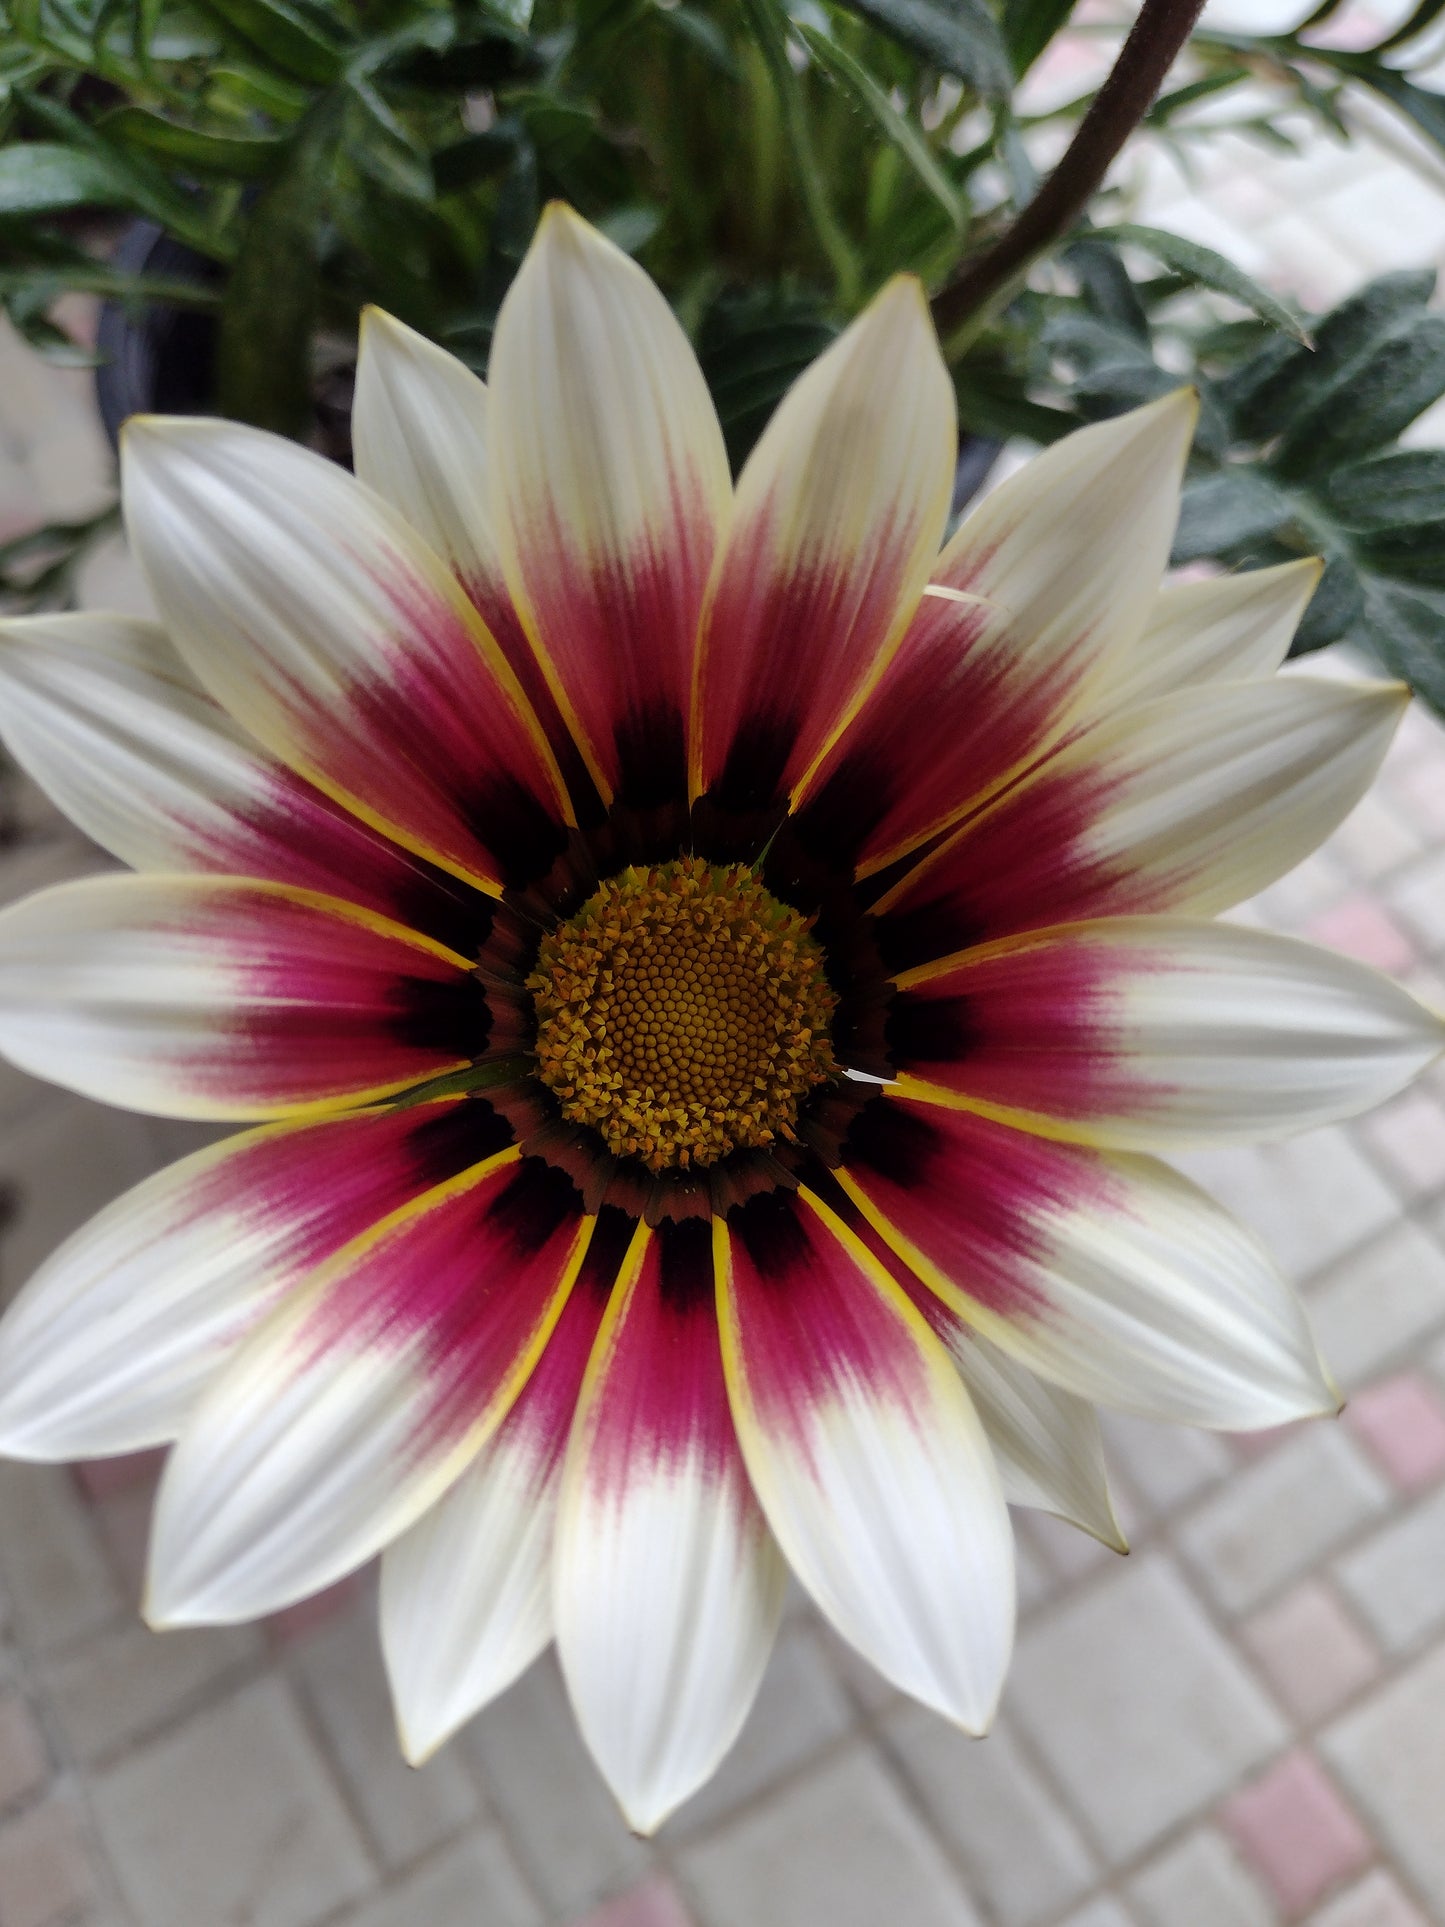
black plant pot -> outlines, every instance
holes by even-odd
[[[114,300],[102,305],[96,343],[104,359],[95,371],[95,388],[102,421],[112,445],[117,447],[122,423],[133,413],[200,414],[215,412],[217,325],[213,312],[149,304],[137,312]],[[112,256],[116,267],[128,272],[144,272],[209,285],[220,279],[217,265],[170,237],[154,222],[136,219],[125,230]],[[960,444],[952,504],[952,514],[957,516],[985,483],[1004,444],[995,438],[965,435]],[[318,446],[349,464],[349,381],[338,394],[332,382],[317,398]]]
[[[100,311],[96,348],[104,358],[95,370],[95,390],[102,423],[113,446],[118,446],[120,427],[134,413],[198,414],[214,411],[217,326],[211,311],[149,303],[135,310],[118,301],[105,301]],[[218,281],[220,269],[193,250],[170,237],[154,221],[136,220],[125,229],[113,254],[114,265],[123,272],[145,273],[207,285]]]

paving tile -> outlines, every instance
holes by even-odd
[[[50,1775],[50,1767],[44,1741],[30,1708],[17,1691],[0,1691],[0,1811],[18,1804],[38,1792]]]
[[[1377,1869],[1359,1883],[1333,1899],[1309,1917],[1309,1927],[1429,1927],[1429,1923],[1391,1874]]]
[[[735,1745],[712,1780],[681,1808],[664,1832],[667,1839],[702,1827],[742,1804],[847,1731],[853,1718],[848,1699],[812,1631],[810,1614],[784,1626],[764,1676],[756,1702]]]
[[[907,1922],[909,1927],[979,1927],[978,1918],[939,1850],[916,1821],[876,1761],[860,1747],[854,1747],[678,1856],[678,1873],[703,1927],[819,1927],[876,1927],[883,1921]]]
[[[56,1796],[0,1827],[0,1927],[68,1927],[78,1914],[88,1913],[99,1889],[84,1834],[70,1807]]]
[[[1117,1470],[1150,1517],[1169,1515],[1217,1481],[1233,1465],[1229,1447],[1218,1435],[1188,1427],[1161,1425],[1113,1413],[1102,1413],[1101,1418],[1108,1464]]]
[[[1093,1855],[1031,1766],[1006,1725],[982,1742],[969,1738],[925,1709],[905,1703],[883,1725],[882,1732],[915,1799],[965,1870],[968,1887],[1005,1927],[1025,1927],[1079,1899],[1094,1885],[1099,1872]]]
[[[552,1913],[577,1914],[641,1878],[649,1869],[649,1851],[628,1832],[612,1798],[581,1746],[554,1659],[550,1654],[465,1729],[457,1742],[476,1768],[526,1872]]]
[[[691,1927],[689,1916],[681,1896],[673,1882],[662,1876],[656,1876],[590,1912],[573,1927]]]
[[[1359,1127],[1362,1137],[1383,1164],[1402,1197],[1412,1202],[1445,1189],[1445,1113],[1435,1092],[1416,1086],[1361,1121]]]
[[[1445,1625],[1445,1491],[1445,1486],[1391,1522],[1338,1562],[1336,1573],[1342,1590],[1388,1653],[1399,1656]]]
[[[1051,1769],[1054,1781],[1110,1856],[1122,1858],[1146,1849],[1168,1829],[1217,1799],[1281,1743],[1285,1733],[1277,1715],[1198,1605],[1175,1566],[1160,1555],[1139,1555],[1079,1596],[1049,1607],[1022,1634],[1009,1696],[1011,1710]]]
[[[0,1578],[9,1596],[14,1623],[21,1642],[30,1652],[54,1652],[117,1618],[123,1605],[97,1538],[90,1513],[63,1467],[25,1464],[0,1460]]]
[[[370,1887],[372,1875],[364,1847],[283,1683],[268,1677],[206,1709],[176,1732],[130,1753],[92,1782],[97,1821],[126,1900],[147,1927],[308,1927]]]
[[[1256,1149],[1226,1149],[1192,1153],[1178,1161],[1186,1171],[1257,1230],[1289,1278],[1300,1284],[1397,1220],[1400,1205],[1392,1189],[1339,1127]]]
[[[1298,1912],[1369,1863],[1373,1853],[1371,1838],[1313,1753],[1300,1747],[1279,1760],[1261,1777],[1220,1806],[1220,1822],[1285,1912]]]
[[[151,1734],[227,1684],[262,1657],[265,1646],[255,1628],[242,1626],[154,1632],[130,1615],[49,1664],[42,1675],[50,1705],[74,1754],[89,1764],[113,1754],[120,1747]]]
[[[1103,1896],[1072,1914],[1062,1923],[1062,1927],[1136,1927],[1137,1916],[1126,1910],[1118,1900],[1111,1896]]]
[[[1412,1223],[1397,1224],[1330,1271],[1310,1290],[1307,1303],[1316,1339],[1341,1388],[1349,1397],[1374,1378],[1382,1368],[1415,1352],[1421,1339],[1445,1322],[1445,1254],[1439,1241]]]
[[[1388,888],[1388,900],[1403,925],[1426,950],[1439,953],[1445,946],[1445,853],[1437,853],[1412,866],[1407,874]],[[1406,781],[1414,792],[1409,799],[1413,804],[1430,800],[1433,806],[1440,789],[1440,776],[1432,763]],[[1433,833],[1438,836],[1442,826],[1433,825]]]
[[[292,1672],[313,1710],[345,1784],[385,1865],[397,1867],[414,1862],[475,1819],[479,1806],[475,1785],[457,1751],[446,1748],[420,1770],[407,1765],[399,1750],[394,1717],[381,1659],[374,1601],[367,1592],[351,1608],[293,1647]]]
[[[1445,1647],[1440,1647],[1401,1673],[1327,1730],[1321,1745],[1323,1753],[1346,1790],[1422,1898],[1430,1918],[1445,1918],[1445,1828],[1441,1824],[1441,1790],[1445,1785]]]
[[[1280,1917],[1271,1900],[1243,1865],[1230,1843],[1214,1830],[1200,1830],[1155,1858],[1129,1884],[1129,1895],[1141,1920],[1155,1927],[1239,1927],[1273,1927]]]
[[[472,1834],[432,1858],[409,1877],[347,1918],[347,1927],[542,1927],[543,1913],[516,1866],[498,1829],[490,1829]]]
[[[1337,1423],[1322,1421],[1304,1427],[1297,1436],[1226,1484],[1188,1517],[1175,1536],[1206,1590],[1227,1612],[1248,1611],[1348,1538],[1390,1503],[1390,1488]]]
[[[1445,1476],[1445,1400],[1420,1373],[1411,1371],[1395,1375],[1353,1396],[1344,1418],[1348,1429],[1363,1442],[1373,1459],[1401,1491],[1416,1492]]]
[[[1300,1722],[1313,1723],[1333,1713],[1380,1675],[1380,1660],[1375,1649],[1326,1584],[1311,1577],[1242,1624],[1240,1634],[1283,1706]]]
[[[147,1120],[62,1093],[54,1093],[46,1102],[0,1134],[0,1170],[15,1206],[0,1241],[0,1270],[6,1301],[62,1242],[106,1204],[153,1171],[159,1165]]]

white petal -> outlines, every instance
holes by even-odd
[[[890,1096],[878,1101],[850,1136],[839,1180],[878,1234],[951,1311],[1022,1365],[1084,1399],[1153,1419],[1229,1429],[1264,1428],[1337,1408],[1300,1305],[1259,1241],[1193,1185],[1153,1159],[1053,1143],[977,1116]]]
[[[120,616],[82,614],[20,618],[0,624],[0,728],[17,761],[84,832],[137,870],[245,875],[322,891],[423,927],[453,928],[466,886],[425,873],[416,860],[363,824],[258,747],[197,684],[161,628]]]
[[[877,912],[902,918],[885,937],[891,963],[906,965],[1034,928],[1107,916],[1162,911],[1210,914],[1237,904],[1287,873],[1336,829],[1373,781],[1411,696],[1404,685],[1341,682],[1302,676],[1181,691],[1112,717],[1074,740],[949,837],[880,901]]]
[[[1118,657],[1100,695],[1111,705],[1130,706],[1187,686],[1265,678],[1277,671],[1321,576],[1322,564],[1314,557],[1272,567],[1165,586],[1156,598],[1135,651]]]
[[[367,822],[453,873],[494,891],[508,873],[515,843],[560,830],[566,806],[557,769],[513,671],[449,570],[392,508],[335,465],[289,442],[234,423],[131,418],[123,446],[123,492],[128,528],[166,628],[200,682],[260,743]]]
[[[1110,1496],[1098,1419],[1092,1404],[1038,1377],[960,1319],[952,1318],[942,1336],[966,1383],[997,1459],[1005,1498],[1011,1503],[1044,1510],[1082,1528],[1116,1551],[1128,1550]]]
[[[444,1497],[382,1554],[380,1607],[381,1637],[404,1750],[412,1764],[421,1764],[462,1725],[520,1675],[553,1637],[550,1566],[563,1456],[582,1379],[620,1253],[594,1270],[602,1239],[594,1236],[586,1264],[538,1363],[506,1418]]]
[[[711,1250],[707,1223],[695,1221],[638,1233],[604,1320],[569,1444],[557,1529],[553,1582],[559,1657],[584,1738],[634,1830],[648,1835],[713,1773],[740,1729],[762,1678],[780,1614],[786,1574],[752,1496],[728,1411],[711,1286]]]
[[[465,960],[439,944],[338,900],[273,884],[215,877],[116,876],[65,884],[38,893],[0,912],[0,1047],[19,1067],[100,1100],[159,1115],[240,1121],[266,1119],[372,1101],[466,1064],[479,1052],[486,1012]],[[425,1034],[414,1042],[397,1015],[439,996],[457,1009],[456,1046],[442,1049]]]
[[[1329,1123],[1372,1107],[1404,1086],[1445,1049],[1445,1021],[1379,972],[1316,946],[1248,928],[1183,918],[1145,916],[1075,924],[1006,939],[904,974],[891,1017],[901,1092],[978,1111],[1053,1136],[1140,1150],[1262,1140]]]
[[[746,463],[738,484],[736,510],[710,599],[700,647],[693,781],[695,793],[717,785],[755,808],[805,788],[829,744],[853,716],[897,647],[938,554],[951,489],[956,442],[954,396],[921,289],[911,277],[897,275],[788,392]],[[729,758],[736,747],[746,750],[749,768],[732,769]]]
[[[699,610],[732,495],[724,443],[705,380],[685,335],[662,295],[637,265],[568,208],[549,206],[499,313],[490,362],[493,522],[513,601],[603,793],[656,777],[648,762],[665,759],[669,781],[680,776]]]
[[[570,1184],[560,1173],[521,1167],[515,1150],[489,1159],[396,1212],[330,1261],[242,1345],[196,1407],[169,1459],[157,1499],[145,1616],[155,1625],[230,1623],[270,1613],[334,1582],[380,1550],[439,1499],[502,1419],[522,1388],[562,1308],[585,1249],[586,1233]],[[524,1258],[518,1258],[517,1224],[535,1215]]]
[[[314,1125],[263,1127],[198,1151],[126,1192],[67,1240],[19,1293],[0,1322],[0,1451],[15,1457],[60,1460],[134,1451],[173,1439],[199,1395],[240,1339],[317,1264],[425,1185],[428,1162],[435,1171],[441,1136],[450,1133],[464,1162],[471,1114],[455,1101],[391,1114],[345,1118]]]
[[[962,1380],[914,1307],[877,1259],[810,1193],[757,1199],[717,1226],[723,1352],[734,1416],[752,1483],[789,1565],[831,1622],[891,1683],[975,1733],[987,1729],[995,1709],[1012,1645],[1014,1594],[1011,1530],[993,1454]]]

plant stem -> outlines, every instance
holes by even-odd
[[[1204,0],[1145,0],[1110,73],[1079,126],[1061,161],[1013,223],[991,246],[965,264],[958,275],[933,298],[932,309],[939,334],[955,355],[1012,295],[1033,263],[1066,235],[1085,210],[1120,150],[1146,113],[1202,11]]]

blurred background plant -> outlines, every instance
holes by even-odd
[[[1286,33],[1194,31],[1199,0],[1150,0],[1119,15],[1083,0],[328,0],[0,0],[0,297],[12,322],[42,355],[97,363],[103,411],[113,425],[133,406],[210,408],[309,440],[343,461],[358,310],[375,301],[485,371],[495,313],[546,199],[562,195],[641,261],[667,292],[695,341],[738,462],[790,381],[890,273],[915,271],[931,292],[967,431],[960,492],[977,483],[1002,437],[1041,441],[1192,379],[1204,403],[1176,558],[1247,566],[1318,551],[1329,561],[1298,646],[1355,638],[1445,709],[1445,452],[1397,449],[1399,435],[1445,391],[1445,319],[1429,310],[1432,274],[1386,276],[1324,318],[1298,314],[1217,252],[1133,222],[1106,170],[1136,128],[1170,144],[1182,165],[1223,127],[1278,145],[1286,108],[1348,142],[1356,103],[1373,95],[1445,149],[1445,98],[1412,76],[1445,25],[1445,0],[1425,0],[1372,46],[1330,44],[1340,0],[1326,0]],[[79,562],[115,524],[114,511],[33,530],[0,546],[0,593],[14,606],[64,606]],[[1107,83],[1030,112],[1027,78],[1063,29],[1119,37],[1132,21]],[[107,303],[95,346],[66,329],[56,302],[80,292]]]

